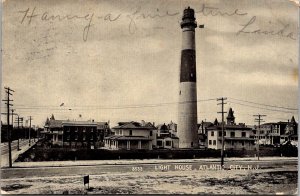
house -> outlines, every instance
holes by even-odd
[[[254,129],[255,139],[258,140],[260,145],[276,145],[285,143],[287,141],[293,141],[297,142],[298,140],[297,127],[298,125],[295,120],[294,115],[291,120],[292,121],[285,122],[281,122],[283,121],[277,122],[265,123],[261,125],[259,126],[261,127],[255,126],[254,125]]]
[[[109,135],[109,123],[105,122],[83,121],[60,120],[56,120],[52,114],[51,118],[46,120],[44,128],[43,134],[46,139],[51,142],[52,146],[62,147],[69,148],[88,148],[93,149],[101,147],[103,140],[104,136]]]
[[[156,129],[153,125],[153,124],[142,121],[142,123],[132,121],[130,122],[120,122],[117,124],[119,125],[112,128],[113,135],[104,138],[105,148],[118,150],[116,149],[128,149],[126,150],[135,149],[147,149],[151,150],[152,148],[156,146],[156,136],[157,134]]]
[[[284,132],[285,133],[281,135],[280,142],[283,143],[287,141],[291,141],[292,144],[297,144],[298,142],[298,124],[295,120],[294,116],[292,116],[291,121],[290,120],[285,128]]]
[[[217,125],[218,123],[217,119],[216,118],[214,123],[203,121],[199,124],[198,125],[198,134],[199,144],[199,148],[204,148],[205,150],[208,146],[207,139],[207,135],[208,133],[207,128],[214,125],[214,124]]]
[[[174,130],[176,130],[175,126],[176,124],[171,121],[171,123],[167,125],[165,123],[157,126],[157,148],[158,148],[168,149],[179,148],[179,139],[176,135],[177,132]]]
[[[224,148],[225,150],[230,149],[237,149],[254,150],[255,148],[255,141],[253,133],[251,128],[242,123],[238,124],[235,123],[235,119],[232,108],[230,108],[228,114],[227,118],[227,122],[224,126]],[[222,149],[222,123],[214,123],[214,125],[207,127],[207,132],[208,148],[217,149]]]

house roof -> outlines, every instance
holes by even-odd
[[[97,126],[97,128],[101,125],[108,125],[108,123],[106,122],[99,122],[83,121],[78,121],[62,120],[54,120],[50,119],[45,126],[45,127],[54,128],[62,128],[64,126]]]
[[[146,137],[140,136],[123,136],[117,135],[114,135],[106,137],[103,139],[116,140],[142,140],[149,141],[153,139],[151,139]]]
[[[50,128],[61,128],[62,126],[62,120],[56,120],[50,119],[48,124]]]
[[[234,119],[235,117],[234,118],[234,113],[232,109],[233,108],[230,108],[228,114],[227,119]]]
[[[83,121],[63,121],[62,124],[62,126],[97,126],[97,122]]]
[[[252,130],[252,128],[244,126],[245,125],[224,125],[225,131],[226,129],[233,130]],[[220,125],[213,125],[215,126],[211,126],[207,128],[208,131],[215,130],[221,130],[222,128],[222,126]]]
[[[118,123],[119,125],[112,128],[113,129],[142,129],[151,130],[156,129],[151,123],[147,123],[144,125],[140,124],[142,123],[131,121],[133,122],[123,123]]]
[[[157,124],[157,129],[160,130],[169,130],[169,127],[165,124],[159,124],[158,126]]]

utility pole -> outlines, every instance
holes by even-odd
[[[217,101],[221,101],[222,102],[217,104],[217,105],[221,105],[221,112],[217,112],[222,114],[222,141],[221,156],[221,167],[224,168],[224,123],[225,125],[224,118],[224,113],[228,113],[226,112],[224,112],[224,104],[228,104],[223,102],[228,99],[225,97],[220,97],[222,98],[218,98]]]
[[[19,127],[20,118],[18,114],[14,114],[17,115],[17,133],[16,131],[17,135],[16,133],[17,137],[17,149],[19,152],[20,148],[19,146],[20,132],[20,125]]]
[[[263,117],[267,116],[265,115],[257,114],[259,115],[254,115],[252,116],[257,117],[259,118],[255,118],[255,122],[258,122],[258,136],[257,143],[257,147],[258,161],[260,156],[259,153],[259,146],[260,132],[260,126],[261,122],[264,122],[262,118]]]
[[[11,112],[12,118],[12,130],[13,128],[14,123],[13,120],[14,111],[16,110],[12,109],[11,110],[12,114]]]
[[[30,136],[31,128],[31,124],[32,116],[29,116],[30,125],[29,126],[29,146],[31,146],[31,140]]]
[[[20,138],[20,128],[20,124],[22,124],[22,129],[23,127],[23,117],[20,117],[17,113],[16,115],[18,116],[15,122],[16,123],[17,123],[19,134],[18,132],[19,137],[17,138]],[[22,134],[21,134],[22,137],[24,135]]]
[[[12,162],[11,145],[11,134],[10,125],[9,127],[10,123],[10,106],[12,106],[14,105],[9,102],[14,101],[10,99],[10,95],[12,95],[12,93],[10,93],[15,91],[13,90],[8,87],[4,87],[5,90],[7,94],[7,99],[5,100],[1,100],[7,103],[5,103],[7,106],[7,135],[8,144],[9,160],[9,165],[10,169],[12,166]]]

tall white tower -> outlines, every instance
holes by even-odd
[[[179,148],[196,148],[200,145],[198,144],[197,121],[197,98],[196,75],[196,67],[195,44],[195,29],[197,25],[194,14],[194,10],[189,7],[184,10],[181,24],[182,32],[182,44],[181,59],[180,80],[178,116],[178,128],[177,128],[179,140]]]

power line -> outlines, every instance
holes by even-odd
[[[232,101],[228,101],[228,103],[234,103],[240,105],[254,108],[266,110],[273,111],[281,112],[286,113],[290,113],[295,114],[299,112],[293,111],[295,112],[290,111],[278,110],[267,108],[255,106],[244,104],[237,102]]]
[[[159,103],[153,104],[147,104],[131,105],[109,106],[111,107],[99,106],[95,105],[81,106],[69,106],[69,108],[62,108],[59,106],[36,106],[20,107],[16,107],[16,109],[43,109],[62,110],[75,110],[86,109],[86,110],[90,109],[94,110],[95,109],[129,109],[140,108],[155,107],[159,107],[167,105],[178,104],[183,104],[188,103],[199,102],[212,101],[216,99],[214,98],[210,98],[212,99],[207,99],[194,101],[176,102]],[[91,107],[93,108],[88,108]]]
[[[281,109],[292,110],[298,111],[298,110],[297,108],[293,108],[280,106],[265,104],[255,102],[251,101],[243,100],[230,97],[229,98],[229,99],[233,99],[234,100],[243,102],[250,103],[258,105],[260,105],[264,106],[277,108]]]

